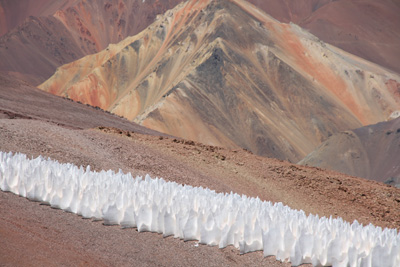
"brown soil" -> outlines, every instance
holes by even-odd
[[[360,223],[400,229],[400,190],[383,184],[320,169],[295,165],[287,162],[256,156],[244,150],[229,150],[164,136],[142,134],[129,129],[119,130],[115,126],[85,127],[72,127],[71,122],[83,120],[89,111],[71,112],[60,117],[54,111],[76,103],[59,98],[60,102],[47,101],[39,107],[49,113],[39,116],[35,108],[18,94],[9,93],[12,87],[5,87],[3,82],[0,87],[0,107],[4,107],[4,91],[8,89],[8,109],[0,117],[0,151],[21,152],[34,157],[41,155],[63,162],[69,162],[79,165],[91,165],[94,170],[112,169],[139,175],[148,174],[185,184],[208,187],[220,192],[235,192],[271,201],[282,202],[291,207],[322,216],[339,216],[350,222],[357,219]],[[148,266],[219,265],[284,266],[289,265],[277,262],[273,257],[263,258],[262,252],[241,255],[232,247],[221,249],[201,245],[196,247],[196,242],[185,242],[151,233],[139,233],[134,229],[124,229],[103,226],[101,222],[82,219],[78,216],[32,202],[9,193],[0,192],[0,262],[5,266],[26,265],[135,265]],[[106,119],[112,115],[102,112]],[[96,122],[95,115],[91,123]],[[68,122],[62,123],[63,118]]]

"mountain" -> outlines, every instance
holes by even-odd
[[[350,224],[355,220],[364,225],[372,224],[376,226],[400,229],[400,190],[391,186],[312,167],[294,165],[288,162],[257,156],[241,149],[230,150],[177,138],[146,134],[144,128],[105,112],[37,90],[27,84],[3,75],[0,80],[0,151],[25,153],[29,158],[41,155],[63,163],[87,166],[96,171],[111,169],[116,172],[120,170],[125,173],[131,172],[133,176],[146,174],[182,184],[207,187],[218,192],[228,193],[233,192],[274,202],[280,202],[294,209],[302,209],[306,213],[335,218],[340,217]],[[121,229],[117,226],[104,226],[101,221],[82,218],[72,213],[64,212],[7,192],[0,191],[0,263],[7,266],[55,266],[64,265],[107,266],[205,266],[291,266],[286,262],[278,262],[275,257],[263,257],[262,251],[240,255],[238,250],[230,246],[224,249],[200,245],[193,241],[184,242],[173,237],[163,238],[161,234],[139,232],[134,228]]]
[[[24,22],[28,17],[32,16],[36,17],[41,16],[49,16],[53,14],[60,9],[67,8],[79,0],[20,0],[16,1],[4,0],[0,0],[0,36],[5,34],[12,29],[17,26]]]
[[[0,73],[0,119],[18,119],[43,120],[58,125],[69,128],[78,129],[85,129],[94,128],[100,126],[117,128],[124,131],[130,131],[144,134],[160,136],[168,136],[166,135],[146,128],[110,113],[90,106],[74,102],[69,99],[62,98],[42,91],[24,82]]]
[[[58,66],[74,61],[86,55],[98,52],[105,48],[111,43],[116,43],[131,35],[135,35],[153,22],[156,16],[175,6],[181,0],[149,0],[145,1],[139,0],[103,0],[97,1],[69,0],[48,1],[44,0],[38,1],[26,0],[22,1],[0,1],[0,10],[11,15],[3,17],[6,22],[1,22],[2,27],[9,32],[0,38],[0,71],[6,72],[23,79],[35,85],[39,84],[51,76]],[[16,27],[12,29],[12,25],[23,21]],[[32,15],[25,18],[27,14]]]
[[[400,73],[400,1],[386,0],[377,1],[371,0],[298,0],[294,1],[290,0],[248,0],[266,12],[282,22],[292,22],[306,29],[323,41],[358,56],[385,67],[394,71]]]
[[[93,53],[99,52],[111,43],[116,43],[141,31],[154,21],[155,15],[163,13],[183,0],[162,1],[158,0],[139,1],[113,0],[87,1],[79,0],[58,0],[54,1],[44,0],[24,0],[16,1],[0,0],[0,70],[24,79],[34,85],[40,84],[52,75],[57,67]],[[397,2],[390,0],[375,1],[367,0],[298,0],[294,1],[284,0],[248,0],[250,2],[282,22],[293,22],[308,30],[322,40],[363,58],[400,73],[400,26],[400,6]]]
[[[322,40],[363,58],[400,73],[400,36],[400,2],[390,0],[378,1],[367,0],[363,1],[334,1],[318,10],[314,14],[303,21],[300,25],[319,37]]]
[[[335,134],[322,143],[317,149],[305,157],[299,164],[319,167],[337,171],[347,174],[400,186],[400,117],[389,121]]]
[[[260,155],[286,159],[297,163],[328,137],[334,133],[386,120],[392,113],[400,109],[400,95],[396,85],[400,79],[398,75],[327,44],[295,25],[280,23],[246,1],[189,1],[169,11],[137,36],[131,37],[98,53],[63,66],[47,81],[39,87],[45,91],[93,105],[125,117],[147,127],[172,135],[209,144],[233,148],[242,147]]]

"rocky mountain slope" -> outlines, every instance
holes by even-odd
[[[168,136],[141,126],[133,122],[130,122],[125,119],[90,106],[74,102],[68,99],[64,99],[44,92],[36,88],[31,86],[25,82],[15,79],[0,73],[0,118],[5,119],[21,119],[42,120],[69,128],[80,129],[94,128],[100,125],[107,127],[114,127],[122,130],[131,131],[144,134],[160,136]]]
[[[154,177],[162,177],[167,180],[190,185],[208,187],[219,192],[234,192],[275,202],[281,202],[293,208],[322,216],[339,216],[350,222],[357,220],[365,225],[372,223],[377,226],[400,229],[400,212],[398,208],[400,197],[399,189],[387,185],[316,168],[294,165],[288,162],[256,156],[241,149],[231,150],[166,136],[159,136],[151,131],[102,111],[36,90],[25,83],[0,76],[0,105],[3,109],[0,118],[0,150],[24,153],[31,157],[42,155],[64,163],[68,162],[78,165],[91,166],[93,170],[112,169],[139,175],[149,174]],[[152,233],[139,233],[134,229],[121,229],[117,227],[104,227],[100,221],[84,220],[73,214],[64,212],[0,191],[0,249],[0,261],[6,265],[87,265],[91,266],[132,265],[152,266],[156,265],[217,266],[223,265],[238,266],[290,266],[290,264],[277,262],[273,257],[264,258],[261,252],[240,255],[232,246],[224,249],[199,245],[194,242],[186,242]],[[29,97],[20,97],[31,90]]]
[[[400,1],[384,0],[380,1],[368,0],[300,0],[293,1],[289,0],[248,0],[252,3],[261,8],[266,12],[282,22],[292,22],[308,30],[322,40],[353,54],[390,69],[398,73],[400,73],[400,29]]]
[[[339,133],[332,136],[320,145],[316,150],[309,154],[306,158],[299,162],[299,164],[319,167],[337,171],[356,176],[400,186],[400,117],[393,120]]]
[[[4,71],[21,78],[35,85],[39,84],[51,76],[57,67],[78,59],[86,55],[98,52],[105,48],[111,43],[116,43],[129,36],[136,34],[153,22],[157,14],[161,14],[173,7],[182,0],[150,0],[146,1],[138,0],[133,1],[123,0],[112,0],[90,1],[77,0],[39,1],[26,0],[22,1],[0,1],[0,15],[2,10],[10,15],[2,17],[5,21],[0,23],[0,27],[10,31],[0,37],[0,71]],[[19,22],[18,27],[11,27]]]
[[[178,4],[182,0],[161,1],[155,0],[139,1],[111,0],[91,1],[73,0],[41,1],[25,0],[18,1],[0,0],[0,70],[21,78],[35,85],[39,84],[51,76],[58,66],[74,61],[86,55],[98,52],[106,47],[110,43],[116,43],[129,36],[136,34],[153,22],[156,15],[161,14]],[[250,2],[282,22],[293,22],[308,30],[322,40],[356,55],[400,73],[400,56],[398,52],[400,48],[400,6],[397,2],[389,0],[376,1],[366,0],[342,0],[338,1],[326,0],[299,0],[295,1],[269,0],[265,1],[255,0],[250,0]]]
[[[44,90],[104,109],[161,132],[209,144],[232,148],[243,147],[258,154],[297,162],[333,133],[383,121],[400,108],[400,99],[397,84],[400,79],[397,75],[325,43],[295,25],[282,24],[245,1],[189,1],[169,11],[144,31],[102,51],[61,67],[51,78],[39,87]]]
[[[21,78],[35,85],[39,84],[52,75],[57,67],[103,49],[110,43],[115,43],[139,32],[153,22],[156,15],[161,14],[178,4],[182,0],[160,1],[154,0],[142,1],[106,0],[98,1],[64,0],[51,1],[45,0],[36,1],[30,0],[13,1],[1,0],[0,6],[0,70]],[[400,48],[400,6],[397,2],[389,0],[378,1],[364,0],[342,0],[338,1],[326,0],[304,0],[292,1],[270,0],[266,1],[250,0],[255,5],[278,20],[287,23],[291,21],[308,30],[322,40],[363,58],[400,73],[400,56],[398,52]]]
[[[49,16],[54,14],[58,10],[70,7],[70,6],[79,1],[77,0],[20,0],[16,1],[4,0],[0,0],[0,36],[2,36],[22,23],[30,16],[36,17]]]

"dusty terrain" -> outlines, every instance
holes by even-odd
[[[107,113],[35,90],[32,91],[31,98],[42,99],[40,104],[18,94],[20,88],[30,88],[25,84],[4,78],[0,79],[0,106],[3,110],[0,121],[0,150],[5,151],[21,152],[34,157],[41,155],[63,162],[69,162],[79,165],[90,165],[96,170],[106,169],[121,170],[138,175],[148,174],[181,183],[212,188],[219,192],[235,192],[271,201],[278,201],[297,209],[322,216],[339,216],[350,222],[357,220],[364,224],[372,223],[378,226],[400,229],[400,190],[387,185],[316,168],[293,165],[288,162],[256,156],[242,149],[230,150],[166,136],[140,134],[142,128],[125,120],[121,125],[124,129],[101,126],[102,122],[124,120]],[[186,242],[150,233],[137,233],[135,229],[124,229],[103,226],[101,222],[82,219],[76,215],[63,212],[16,196],[10,193],[0,192],[0,260],[5,266],[24,265],[121,265],[166,266],[209,265],[286,266],[272,258],[263,258],[261,252],[241,255],[232,246],[222,250],[205,246],[196,246],[196,242]],[[57,110],[65,110],[64,116],[58,115]],[[73,121],[77,121],[77,127],[73,127]]]

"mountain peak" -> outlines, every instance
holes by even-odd
[[[173,135],[214,145],[246,148],[258,154],[296,161],[302,158],[333,133],[384,120],[395,110],[400,110],[400,98],[390,91],[387,84],[389,80],[400,81],[400,77],[368,62],[327,44],[295,25],[279,23],[254,6],[244,1],[217,0],[213,1],[190,1],[181,4],[161,16],[144,31],[102,51],[60,68],[50,79],[39,87],[45,90],[103,108],[153,129]]]

